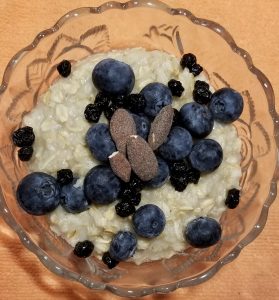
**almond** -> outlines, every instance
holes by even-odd
[[[121,152],[118,151],[113,153],[109,156],[109,160],[111,168],[115,175],[117,176],[125,182],[129,182],[131,174],[131,167],[129,162],[126,158]]]
[[[126,144],[129,137],[136,134],[136,125],[132,117],[127,110],[121,108],[116,110],[111,119],[110,124],[110,131],[112,138],[114,141],[118,150],[123,153],[125,154],[126,152]]]
[[[146,181],[150,180],[156,176],[158,171],[158,164],[157,159],[154,153],[148,144],[144,139],[139,136],[131,136],[127,142],[127,151],[128,159],[132,168],[134,172],[141,180]]]
[[[174,112],[172,107],[173,106],[169,105],[162,108],[159,113],[155,118],[151,125],[151,126],[148,138],[148,142],[152,150],[155,150],[165,142],[170,131],[172,124]]]

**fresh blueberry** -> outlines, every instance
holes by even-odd
[[[218,168],[220,165],[222,161],[223,157],[223,153],[222,148],[219,143],[214,140],[210,139],[205,139],[197,142],[193,147],[191,152],[189,156],[189,160],[192,166],[192,167],[201,172],[211,172]]]
[[[84,182],[84,192],[87,199],[89,203],[100,204],[108,204],[113,202],[117,197],[120,190],[121,184],[118,178],[113,172],[110,167],[105,166],[101,165],[97,165],[99,166],[94,167],[86,174]]]
[[[99,123],[89,128],[86,135],[86,141],[89,148],[95,158],[101,161],[107,161],[109,156],[114,152],[116,151],[116,148],[110,134],[108,125],[101,123]]]
[[[135,232],[140,236],[147,238],[153,238],[159,236],[165,228],[166,220],[165,216],[163,212],[158,206],[151,204],[146,204],[148,205],[141,206],[134,214],[132,219]]]
[[[239,118],[243,110],[243,99],[240,93],[230,88],[223,88],[219,90],[218,90],[214,93],[213,93],[209,107],[212,113],[215,120],[221,122],[225,123],[229,123],[233,122]]]
[[[18,185],[16,194],[17,200],[21,207],[28,213],[32,215],[43,215],[48,213],[52,211],[59,205],[60,197],[60,187],[55,178],[45,173],[41,172],[34,172],[24,177]]]
[[[135,80],[135,76],[133,71],[131,67],[126,63],[115,60],[115,59],[108,58],[99,62],[95,67],[92,73],[92,79],[94,84],[97,89],[107,94],[114,95],[128,95],[132,90],[134,86]]]
[[[168,165],[162,158],[158,157],[157,156],[158,166],[158,173],[156,177],[146,183],[147,186],[149,187],[156,188],[160,187],[166,182],[169,177],[169,169]]]
[[[198,248],[206,248],[211,246],[215,244],[220,240],[222,231],[220,224],[214,219],[207,217],[200,217],[193,220],[187,224],[186,229],[184,234],[185,236],[186,241],[192,246]]]
[[[181,121],[184,128],[185,128],[194,136],[192,137],[201,138],[206,137],[212,130],[213,129],[214,121],[213,116],[209,109],[204,105],[199,104],[195,102],[191,102],[191,103],[184,104],[180,110]]]
[[[86,198],[85,197],[84,192],[82,187],[77,187],[72,183],[71,183],[61,187],[60,202],[62,206],[67,212],[72,213],[79,213],[84,211],[88,209],[88,202]]]
[[[134,121],[136,125],[137,134],[142,137],[142,138],[147,139],[149,133],[150,127],[151,124],[149,120],[146,116],[142,115],[140,115],[132,114]]]
[[[113,238],[110,245],[109,252],[110,256],[114,259],[118,261],[122,261],[126,260],[134,255],[135,252],[137,247],[137,240],[133,233],[132,233],[128,231],[119,231]]]
[[[165,85],[164,84],[155,82],[156,83],[151,83],[146,86],[142,89],[140,93],[144,96],[146,100],[146,104],[145,109],[144,111],[147,116],[151,117],[155,117],[163,107],[171,104],[172,102],[172,94],[169,88]]]
[[[165,143],[164,143],[160,146],[158,150],[160,155],[166,160],[169,161],[180,160],[186,157],[190,152],[192,148],[193,142],[192,137],[189,132],[185,129],[181,127],[177,126],[176,126],[171,129],[171,130]]]

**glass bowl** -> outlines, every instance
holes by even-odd
[[[38,34],[32,43],[17,53],[10,61],[5,71],[0,89],[1,103],[0,117],[1,121],[0,177],[1,179],[0,212],[5,221],[18,235],[24,246],[34,253],[49,270],[67,279],[75,280],[92,289],[107,290],[118,295],[128,297],[142,296],[153,293],[166,293],[176,289],[201,283],[216,274],[220,268],[237,257],[243,248],[257,237],[265,225],[269,208],[276,196],[278,173],[278,129],[279,119],[274,106],[274,93],[269,81],[262,72],[255,67],[249,54],[237,46],[231,35],[220,25],[214,22],[198,18],[186,9],[174,9],[159,1],[148,0],[146,1],[130,1],[126,3],[111,2],[105,3],[99,7],[85,7],[74,10],[61,17],[53,27]],[[245,103],[244,111],[240,119],[234,123],[242,140],[242,171],[241,186],[242,192],[241,203],[237,209],[225,211],[221,219],[223,233],[221,241],[215,246],[203,250],[190,248],[172,258],[143,264],[139,266],[129,263],[121,263],[117,268],[109,270],[99,261],[93,257],[82,260],[72,256],[72,247],[51,232],[45,217],[34,217],[23,212],[17,204],[15,198],[15,192],[18,182],[28,172],[27,165],[17,160],[16,150],[11,141],[11,133],[20,126],[23,116],[31,110],[36,104],[39,95],[45,92],[57,77],[56,66],[62,59],[68,59],[74,62],[94,53],[139,46],[148,49],[160,49],[180,57],[184,53],[190,52],[196,54],[214,88],[230,86],[239,91],[243,96]]]

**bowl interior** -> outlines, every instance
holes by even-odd
[[[235,258],[243,247],[257,236],[265,222],[267,211],[276,194],[276,180],[274,176],[277,166],[277,142],[274,136],[276,114],[274,108],[272,88],[264,75],[253,66],[248,53],[237,47],[231,37],[220,25],[206,20],[196,19],[187,10],[172,9],[157,1],[132,1],[126,4],[110,3],[98,8],[81,8],[67,14],[52,28],[38,35],[31,45],[19,52],[7,68],[1,88],[1,132],[0,167],[1,189],[0,207],[4,218],[18,234],[25,246],[35,253],[47,267],[57,274],[79,281],[91,288],[108,289],[117,294],[128,296],[142,295],[157,291],[166,292],[181,286],[196,284],[212,276],[221,266]],[[180,57],[183,53],[194,52],[208,76],[214,88],[231,87],[241,92],[245,102],[244,111],[240,119],[234,123],[242,142],[242,176],[241,181],[242,193],[241,202],[238,208],[224,213],[221,220],[223,231],[222,240],[215,246],[205,250],[188,249],[182,254],[161,261],[146,263],[140,266],[125,262],[113,270],[108,270],[94,257],[83,260],[73,257],[71,246],[50,232],[46,218],[27,215],[18,206],[15,199],[15,193],[18,182],[28,171],[25,164],[17,160],[16,150],[11,141],[10,135],[21,123],[23,116],[35,106],[39,98],[57,78],[56,65],[63,59],[70,59],[73,63],[95,53],[142,46],[147,49],[159,49]]]

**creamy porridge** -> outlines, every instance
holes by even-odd
[[[193,101],[192,94],[196,80],[207,80],[202,74],[195,77],[186,68],[182,70],[176,57],[160,51],[147,51],[137,48],[94,55],[74,65],[69,77],[60,79],[52,85],[46,93],[42,95],[38,104],[29,114],[24,117],[23,124],[33,128],[36,138],[33,157],[28,164],[31,171],[41,171],[56,177],[56,171],[68,167],[79,178],[75,185],[82,185],[85,176],[89,170],[100,163],[93,157],[86,144],[85,137],[86,133],[91,126],[84,118],[84,109],[88,104],[93,102],[98,91],[92,83],[92,70],[97,63],[105,58],[113,58],[129,64],[135,73],[135,83],[132,93],[139,93],[148,83],[159,82],[166,85],[171,78],[179,80],[185,89],[181,97],[175,97],[171,105],[179,110],[183,104]],[[211,173],[202,175],[198,184],[189,184],[183,192],[176,191],[169,182],[158,188],[146,188],[141,191],[142,199],[138,207],[148,204],[154,204],[161,208],[166,218],[166,225],[164,231],[154,239],[147,239],[137,236],[137,249],[134,255],[129,260],[139,264],[151,260],[156,260],[170,257],[176,253],[183,251],[187,246],[183,233],[186,225],[192,220],[201,216],[207,216],[218,220],[226,208],[224,201],[229,190],[234,188],[238,189],[241,174],[240,163],[240,151],[241,143],[233,124],[222,124],[215,121],[213,130],[207,138],[217,141],[223,149],[223,160],[218,169]],[[108,251],[112,238],[119,230],[128,230],[132,232],[131,216],[124,218],[119,217],[115,212],[115,202],[107,205],[91,205],[90,209],[78,214],[72,214],[67,212],[60,206],[49,215],[51,229],[74,247],[78,241],[89,240],[94,243],[94,254],[100,258],[104,252]],[[98,123],[108,123],[103,115]]]

